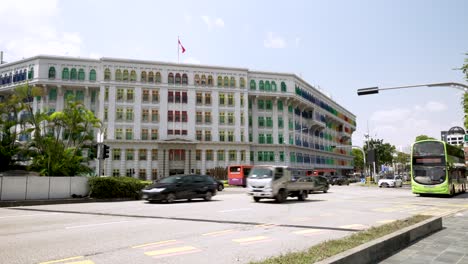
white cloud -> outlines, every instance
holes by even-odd
[[[201,16],[201,18],[208,27],[210,30],[215,27],[216,28],[223,28],[225,24],[223,20],[220,18],[212,18],[208,16]]]
[[[429,101],[431,102],[427,102],[425,106],[427,110],[427,111],[434,112],[441,112],[447,110],[447,106],[446,105],[439,102]]]
[[[75,32],[62,32],[58,31],[55,25],[60,24],[60,11],[56,0],[46,0],[42,1],[26,0],[4,0],[0,6],[0,28],[2,28],[2,34],[9,37],[6,39],[0,40],[0,44],[4,47],[5,56],[5,60],[10,61],[41,54],[80,56],[82,41],[80,34]]]
[[[410,112],[411,111],[407,109],[397,108],[396,109],[388,110],[377,111],[372,114],[370,118],[370,120],[377,122],[386,123],[392,123],[397,122],[403,120],[407,118]]]
[[[286,46],[286,42],[284,39],[272,32],[268,32],[267,35],[267,39],[264,40],[264,47],[269,48],[285,48]]]

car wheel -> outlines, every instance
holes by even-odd
[[[210,201],[212,198],[212,192],[208,191],[205,195],[204,200],[206,201]]]
[[[308,192],[306,191],[302,191],[298,196],[298,200],[301,201],[302,201],[306,200],[308,196]]]
[[[323,193],[327,193],[328,189],[329,188],[327,188],[323,190]]]
[[[225,187],[221,184],[219,184],[217,188],[218,191],[222,191],[224,188]]]
[[[166,202],[169,203],[173,203],[176,197],[174,193],[169,193],[166,197]]]
[[[386,183],[382,183],[381,186],[387,188],[390,186]]]
[[[253,197],[253,200],[256,202],[258,202],[262,199],[259,197]]]

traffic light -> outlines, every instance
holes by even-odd
[[[109,158],[110,147],[107,145],[103,145],[103,159]]]

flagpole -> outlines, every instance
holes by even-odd
[[[178,37],[178,41],[177,45],[178,49],[177,54],[178,54],[177,58],[178,56],[178,65],[179,63],[179,48],[180,44],[179,46],[180,39],[179,41],[179,35]]]

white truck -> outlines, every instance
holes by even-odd
[[[263,198],[274,199],[280,203],[285,201],[289,197],[296,197],[301,201],[305,200],[311,192],[315,191],[315,181],[304,180],[313,176],[306,176],[309,170],[303,169],[291,168],[286,166],[266,165],[259,165],[252,168],[247,179],[248,195],[253,197],[254,202],[258,202]]]

